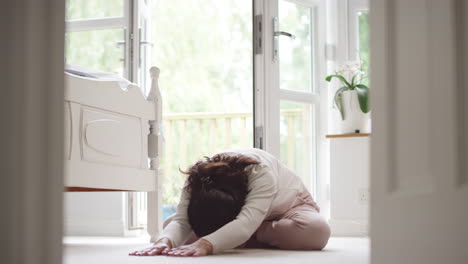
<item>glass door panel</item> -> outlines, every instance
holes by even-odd
[[[368,80],[369,72],[369,16],[369,12],[365,10],[357,12],[358,26],[358,42],[359,58],[362,64],[362,70],[365,74],[365,78],[362,83],[369,86],[369,78]]]
[[[314,134],[315,128],[315,113],[313,105],[309,104],[286,101],[280,101],[280,150],[282,162],[288,166],[292,170],[296,172],[302,179],[306,186],[311,186],[311,180],[315,174],[315,153],[316,147]]]
[[[278,127],[279,131],[278,135],[279,155],[281,159],[288,167],[299,175],[310,191],[314,194],[316,186],[317,173],[318,131],[318,119],[316,115],[316,109],[320,109],[320,97],[317,76],[319,76],[317,58],[316,54],[318,39],[316,27],[317,23],[317,1],[295,1],[277,0],[278,24],[279,31],[273,33],[276,37],[279,33],[278,58],[273,68],[278,72],[279,78],[278,85],[274,86],[277,91],[278,99],[270,101],[278,105],[279,122]],[[293,34],[294,38],[288,37]]]
[[[166,218],[171,212],[171,205],[177,204],[186,176],[179,172],[179,168],[184,170],[203,156],[209,156],[228,148],[253,147],[253,59],[252,36],[252,1],[224,0],[200,0],[196,1],[178,0],[153,0],[152,21],[152,33],[154,45],[152,63],[161,68],[160,85],[164,101],[163,107],[164,119],[163,127],[165,136],[165,147],[162,164],[164,173],[163,180],[163,201]]]
[[[66,20],[86,19],[91,18],[119,17],[122,17],[124,14],[124,0],[67,0],[66,3]]]
[[[125,38],[124,29],[108,29],[106,30],[95,30],[89,31],[67,32],[66,35],[66,63],[79,65],[85,67],[108,72],[112,72],[118,74],[123,75],[124,71],[124,62],[125,52],[122,45],[117,44]]]
[[[279,38],[279,49],[280,77],[280,88],[283,89],[307,92],[312,91],[314,87],[313,82],[314,75],[313,70],[313,42],[311,37],[312,33],[313,10],[311,8],[286,1],[280,0],[278,9],[279,25],[280,31],[291,33],[295,38]]]

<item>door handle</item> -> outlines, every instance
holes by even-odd
[[[274,34],[275,37],[278,37],[282,35],[283,36],[289,37],[293,39],[297,38],[295,37],[296,36],[292,34],[287,32],[281,31],[275,31]]]
[[[153,47],[153,43],[148,41],[140,41],[140,45],[143,46],[149,46]]]
[[[279,46],[279,38],[280,36],[284,36],[288,37],[292,39],[295,39],[295,36],[289,32],[279,31],[279,22],[278,17],[274,17],[273,20],[273,61],[277,61],[278,60]]]
[[[116,43],[116,47],[120,48],[121,47],[126,45],[126,41],[124,40],[120,41],[117,41]]]

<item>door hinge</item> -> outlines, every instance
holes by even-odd
[[[255,140],[254,141],[254,147],[256,148],[263,149],[263,137],[264,139],[263,132],[263,126],[257,126],[256,128],[255,126],[255,131],[254,136]]]
[[[263,31],[263,23],[262,21],[263,17],[260,13],[260,15],[255,15],[254,20],[254,53],[255,55],[264,53],[263,52],[263,35],[262,37]]]

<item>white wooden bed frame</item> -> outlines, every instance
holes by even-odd
[[[145,97],[140,88],[130,84],[127,90],[121,89],[118,81],[82,77],[65,72],[65,174],[64,178],[66,191],[141,191],[148,192],[148,231],[152,242],[157,238],[161,229],[161,205],[159,167],[162,150],[162,136],[161,132],[162,116],[162,99],[158,84],[159,71],[158,67],[151,67],[150,72],[152,81],[149,95]]]

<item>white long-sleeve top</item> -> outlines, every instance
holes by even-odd
[[[253,158],[261,162],[256,165],[251,165],[246,168],[248,171],[248,185],[249,191],[244,205],[236,218],[219,229],[203,238],[209,241],[213,247],[213,253],[217,253],[229,249],[235,248],[248,240],[264,220],[273,219],[283,213],[291,207],[301,193],[307,192],[307,190],[299,177],[272,155],[262,150],[261,149],[240,149],[225,151],[227,153],[231,153],[242,154]],[[188,221],[187,209],[190,201],[190,194],[183,190],[180,201],[177,207],[177,211],[172,221],[163,231],[160,237],[165,237],[171,240],[173,247],[180,246],[185,242],[192,231],[191,227]]]

